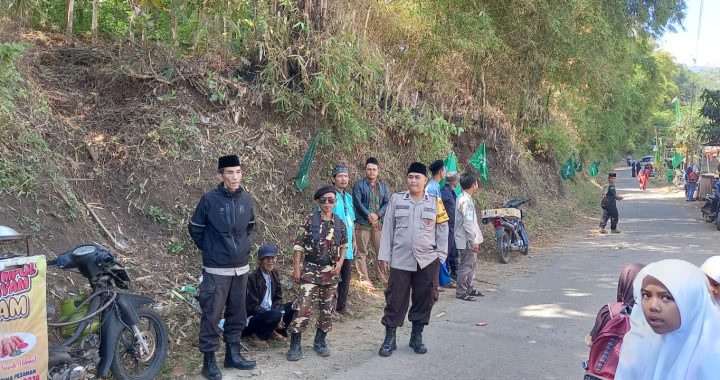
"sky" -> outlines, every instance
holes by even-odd
[[[696,66],[707,66],[720,67],[720,51],[718,39],[720,35],[720,23],[717,19],[720,14],[720,0],[687,0],[687,14],[683,23],[684,29],[676,26],[677,33],[667,33],[661,38],[660,48],[671,53],[675,57],[677,62],[692,68],[695,64],[692,58],[696,58]],[[700,18],[701,2],[702,4],[702,21]],[[700,35],[698,41],[698,29],[700,29]]]

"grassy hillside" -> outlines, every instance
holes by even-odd
[[[98,242],[114,248],[129,267],[137,289],[160,299],[173,336],[173,350],[195,346],[194,324],[188,324],[186,306],[166,296],[168,289],[187,283],[200,272],[200,257],[186,233],[187,220],[201,194],[217,185],[214,170],[217,155],[239,153],[245,166],[245,186],[255,196],[258,228],[253,237],[254,245],[272,241],[281,248],[280,266],[287,271],[291,258],[291,233],[311,207],[311,191],[329,179],[330,168],[340,161],[349,165],[353,180],[360,179],[363,160],[371,154],[381,160],[382,179],[401,191],[406,165],[413,160],[434,158],[413,141],[415,134],[397,134],[391,126],[399,122],[388,117],[373,125],[374,135],[359,143],[323,138],[315,158],[309,190],[297,192],[291,180],[312,136],[324,128],[331,138],[333,126],[317,118],[302,118],[291,124],[266,101],[256,99],[258,90],[246,82],[228,79],[225,73],[200,60],[172,60],[160,52],[149,52],[126,45],[104,46],[77,44],[70,46],[57,43],[54,35],[21,30],[3,34],[3,40],[21,44],[23,50],[1,69],[20,75],[12,83],[11,110],[2,111],[0,127],[0,173],[2,223],[32,236],[36,251],[52,256],[83,242]],[[594,185],[581,175],[576,182],[561,183],[553,161],[536,161],[526,148],[516,142],[510,122],[499,112],[489,108],[448,143],[461,160],[467,160],[481,141],[489,142],[490,179],[477,195],[480,207],[518,196],[531,196],[534,200],[528,207],[529,230],[534,240],[556,234],[559,228],[570,227],[586,211],[595,209]],[[77,290],[80,279],[70,284],[64,274],[50,273],[53,299]],[[210,100],[214,91],[231,87],[237,94],[235,112]],[[486,240],[482,261],[494,263],[494,241]],[[147,74],[149,64],[165,72],[172,68],[173,76]],[[408,112],[404,123],[412,123],[417,116]]]

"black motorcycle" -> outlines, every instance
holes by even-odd
[[[92,291],[86,297],[71,301],[72,311],[61,317],[58,322],[48,322],[49,327],[60,328],[61,334],[50,334],[58,337],[57,341],[50,342],[48,379],[53,380],[64,380],[85,379],[86,373],[94,370],[98,377],[107,377],[111,371],[114,378],[142,380],[155,378],[165,361],[168,345],[168,331],[162,318],[153,310],[145,306],[155,303],[153,299],[135,294],[115,292],[114,288],[127,290],[130,281],[127,273],[113,254],[100,245],[89,244],[79,246],[60,255],[57,259],[48,261],[48,267],[52,266],[65,270],[77,269],[90,283]]]
[[[720,195],[715,194],[713,195],[708,195],[706,198],[706,202],[701,209],[703,215],[703,219],[708,223],[715,223],[717,229],[720,230],[720,217],[718,217],[718,207],[713,211],[713,203],[717,204],[720,203]]]
[[[492,222],[495,229],[495,235],[497,242],[496,249],[500,263],[508,263],[510,260],[509,253],[512,251],[520,251],[521,254],[527,255],[529,251],[529,240],[523,220],[523,212],[518,208],[531,199],[527,198],[525,199],[517,199],[511,200],[498,209],[483,210],[482,215],[482,223],[485,224]]]

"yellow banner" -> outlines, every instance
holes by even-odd
[[[44,255],[0,260],[0,380],[39,380],[47,378],[48,364],[48,340],[46,310],[46,263]]]

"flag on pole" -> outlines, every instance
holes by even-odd
[[[673,154],[672,161],[672,167],[675,169],[679,168],[684,158],[682,154],[679,151],[675,150]]]
[[[676,96],[672,101],[671,103],[674,103],[674,107],[676,119],[676,122],[680,123],[680,111],[679,100]]]
[[[316,149],[318,140],[318,135],[316,135],[311,142],[307,151],[294,177],[295,187],[300,191],[304,190],[309,184],[309,174]]]
[[[480,173],[483,183],[487,181],[488,176],[488,172],[486,152],[486,144],[483,142],[481,146],[478,149],[473,155],[470,160],[470,165],[474,168]]]

